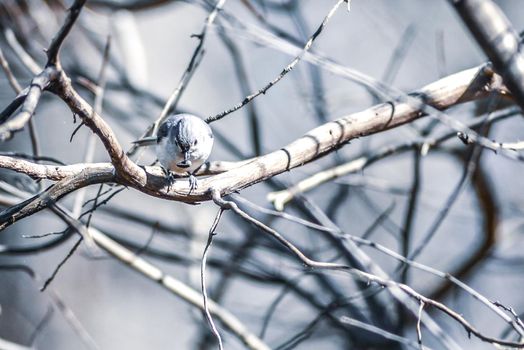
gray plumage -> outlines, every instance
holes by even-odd
[[[202,119],[190,114],[179,114],[168,117],[159,127],[156,138],[156,154],[160,163],[165,170],[180,174],[190,174],[190,184],[192,189],[196,187],[196,179],[193,175],[207,159],[210,155],[213,144],[213,135],[211,129],[207,123]]]

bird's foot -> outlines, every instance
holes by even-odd
[[[163,167],[161,167],[164,174],[165,175],[168,186],[167,190],[168,192],[170,191],[172,186],[175,182],[175,177],[173,173],[169,170],[168,170]]]
[[[188,194],[189,194],[193,193],[191,192],[198,188],[198,181],[196,177],[192,174],[189,174],[189,187],[190,189]]]

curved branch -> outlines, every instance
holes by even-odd
[[[59,70],[57,78],[49,89],[59,96],[68,106],[72,112],[80,116],[84,124],[90,128],[100,139],[109,155],[116,170],[116,174],[121,177],[122,182],[132,183],[136,186],[143,186],[145,183],[146,175],[142,169],[127,157],[115,134],[109,126],[87,101],[81,97],[73,87],[70,79],[63,70]]]
[[[0,125],[0,141],[5,141],[13,137],[14,133],[21,130],[30,120],[33,115],[40,100],[42,93],[51,80],[53,79],[56,71],[52,69],[46,68],[32,80],[25,97],[20,111],[12,119],[7,121]],[[17,98],[15,101],[20,99]]]

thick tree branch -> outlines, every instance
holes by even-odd
[[[332,181],[349,174],[358,172],[384,158],[404,152],[415,148],[419,148],[421,153],[426,154],[432,148],[447,140],[457,137],[457,133],[453,131],[435,138],[433,137],[420,140],[404,142],[394,146],[387,146],[379,149],[366,156],[362,156],[340,165],[316,173],[300,181],[287,189],[268,193],[267,196],[268,201],[272,202],[275,208],[280,211],[284,210],[285,205],[298,195],[305,193],[327,182]],[[492,123],[520,114],[518,108],[511,108],[508,110],[503,110],[497,113],[492,114],[487,123]],[[484,124],[484,121],[476,121],[468,125],[468,128],[474,129]],[[466,134],[464,137],[470,142]],[[459,133],[459,139],[463,135]],[[504,143],[499,143],[499,145],[504,145]]]
[[[401,101],[380,104],[358,113],[349,115],[315,128],[302,137],[279,150],[244,162],[239,166],[223,173],[199,180],[199,188],[190,193],[187,181],[177,181],[170,186],[158,167],[139,167],[127,157],[110,127],[74,89],[65,73],[61,71],[53,87],[53,91],[62,98],[73,112],[80,116],[86,125],[98,135],[109,154],[116,171],[116,176],[108,176],[107,172],[99,173],[88,167],[90,171],[82,172],[82,181],[71,181],[67,186],[67,190],[62,189],[54,200],[77,189],[93,183],[114,182],[134,188],[152,196],[189,203],[194,203],[210,200],[210,188],[218,190],[222,196],[232,193],[309,162],[338,149],[352,139],[381,132],[413,121],[425,115],[407,102]],[[431,84],[411,95],[423,102],[429,104],[433,108],[444,109],[466,101],[483,97],[502,88],[499,77],[488,68],[481,66],[454,74]],[[45,207],[32,205],[32,210],[40,210]],[[5,217],[11,210],[7,209],[0,217]],[[474,132],[470,130],[471,137],[476,137]],[[28,210],[24,216],[32,214]],[[484,143],[491,142],[484,139]]]
[[[80,116],[85,125],[89,127],[99,137],[107,151],[116,170],[116,174],[122,178],[123,182],[129,182],[135,184],[135,186],[141,186],[145,185],[145,175],[144,171],[127,157],[116,136],[109,126],[95,110],[76,91],[73,87],[69,78],[61,69],[57,78],[53,85],[49,88],[55,93],[68,105],[72,112]]]
[[[493,63],[496,70],[503,78],[519,106],[524,110],[524,56],[521,51],[519,36],[512,26],[511,23],[498,6],[491,0],[449,0],[455,8],[481,47],[488,57]]]

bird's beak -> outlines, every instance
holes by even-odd
[[[177,164],[178,167],[183,168],[189,168],[191,165],[191,161],[189,159],[189,154],[188,152],[184,152],[184,160],[178,163]]]

